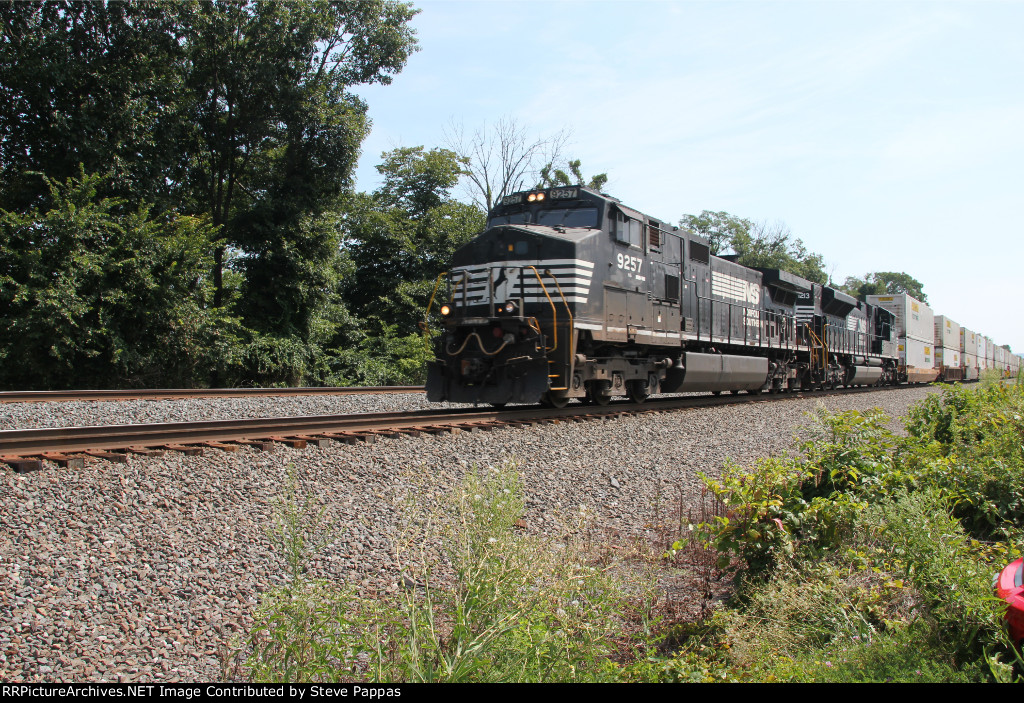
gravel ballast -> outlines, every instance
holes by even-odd
[[[608,540],[650,538],[669,510],[700,495],[697,471],[717,474],[726,458],[742,463],[791,450],[793,433],[819,401],[832,411],[879,406],[894,418],[934,389],[921,387],[858,395],[801,399],[481,432],[396,438],[371,445],[342,445],[261,453],[245,448],[234,454],[209,450],[200,458],[169,453],[160,458],[130,457],[127,464],[91,463],[83,470],[48,468],[28,475],[5,471],[0,478],[0,679],[11,681],[188,681],[221,679],[220,654],[251,623],[250,614],[261,593],[283,582],[286,567],[266,533],[276,505],[290,484],[327,507],[324,524],[333,525],[329,543],[312,564],[312,575],[351,584],[367,593],[394,589],[401,572],[394,553],[399,529],[395,500],[409,485],[438,497],[459,484],[468,466],[490,467],[514,459],[522,476],[529,511],[524,520],[531,531],[557,534],[582,508],[592,515],[592,527]],[[66,403],[0,407],[5,429],[32,426],[31,412],[65,414],[67,425],[167,421],[166,408],[158,421],[144,411],[169,403],[181,404],[182,420],[207,419],[229,411],[232,417],[295,414],[320,414],[311,407],[332,407],[325,412],[362,412],[406,409],[402,404],[421,402],[422,396],[384,396],[287,399],[297,412],[281,412],[281,399],[157,401],[130,403]]]

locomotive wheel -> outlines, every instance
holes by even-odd
[[[586,384],[586,402],[594,404],[598,406],[607,406],[611,400],[611,395],[600,392],[603,388],[602,384],[610,388],[610,384],[606,381],[588,381]]]
[[[552,394],[552,392],[548,391],[542,396],[541,403],[544,406],[558,409],[566,407],[569,401],[569,397],[559,397]]]
[[[644,381],[634,380],[627,383],[627,395],[633,402],[638,404],[642,403],[648,398],[650,394],[648,390],[649,386]]]

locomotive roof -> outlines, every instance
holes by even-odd
[[[492,208],[488,216],[511,209],[515,209],[517,206],[543,204],[549,206],[558,202],[600,201],[611,204],[629,216],[641,220],[653,220],[657,222],[665,222],[660,218],[652,217],[622,204],[621,200],[615,197],[581,185],[557,186],[520,191],[502,197]],[[539,194],[544,194],[543,200],[530,200],[531,195],[535,197]]]

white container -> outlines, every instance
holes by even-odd
[[[964,380],[969,381],[978,380],[980,372],[978,365],[978,359],[976,354],[975,354],[965,352],[961,354],[962,367],[964,371],[963,378]]]
[[[904,369],[909,382],[929,382],[935,379],[940,371],[934,367],[934,347],[931,342],[915,339],[911,337],[901,337],[898,343],[898,351],[901,365]]]
[[[995,350],[996,346],[992,338],[986,336],[986,358],[989,362],[990,369],[994,364],[995,360]]]
[[[923,303],[906,294],[896,294],[892,295],[867,295],[867,303],[883,307],[893,313],[896,319],[897,338],[911,338],[928,343],[931,347],[934,343],[934,315],[931,309]]]
[[[978,348],[977,352],[978,364],[979,369],[984,370],[990,367],[987,360],[987,341],[985,337],[978,333],[977,338]]]
[[[945,367],[954,368],[961,368],[961,355],[959,350],[945,347],[936,347],[934,356],[935,362],[935,368],[940,369]]]
[[[960,348],[961,352],[976,355],[978,354],[978,335],[974,332],[962,327],[961,328],[961,333]]]
[[[949,349],[955,349],[959,351],[960,347],[961,328],[959,324],[946,316],[934,316],[933,331],[934,335],[933,337],[936,347],[941,347]]]

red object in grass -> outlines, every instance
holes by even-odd
[[[1008,606],[1005,617],[1008,623],[1010,636],[1013,641],[1018,644],[1024,641],[1024,586],[1022,586],[1022,572],[1024,572],[1024,558],[1011,562],[996,578],[996,591],[998,596],[1007,602]]]

